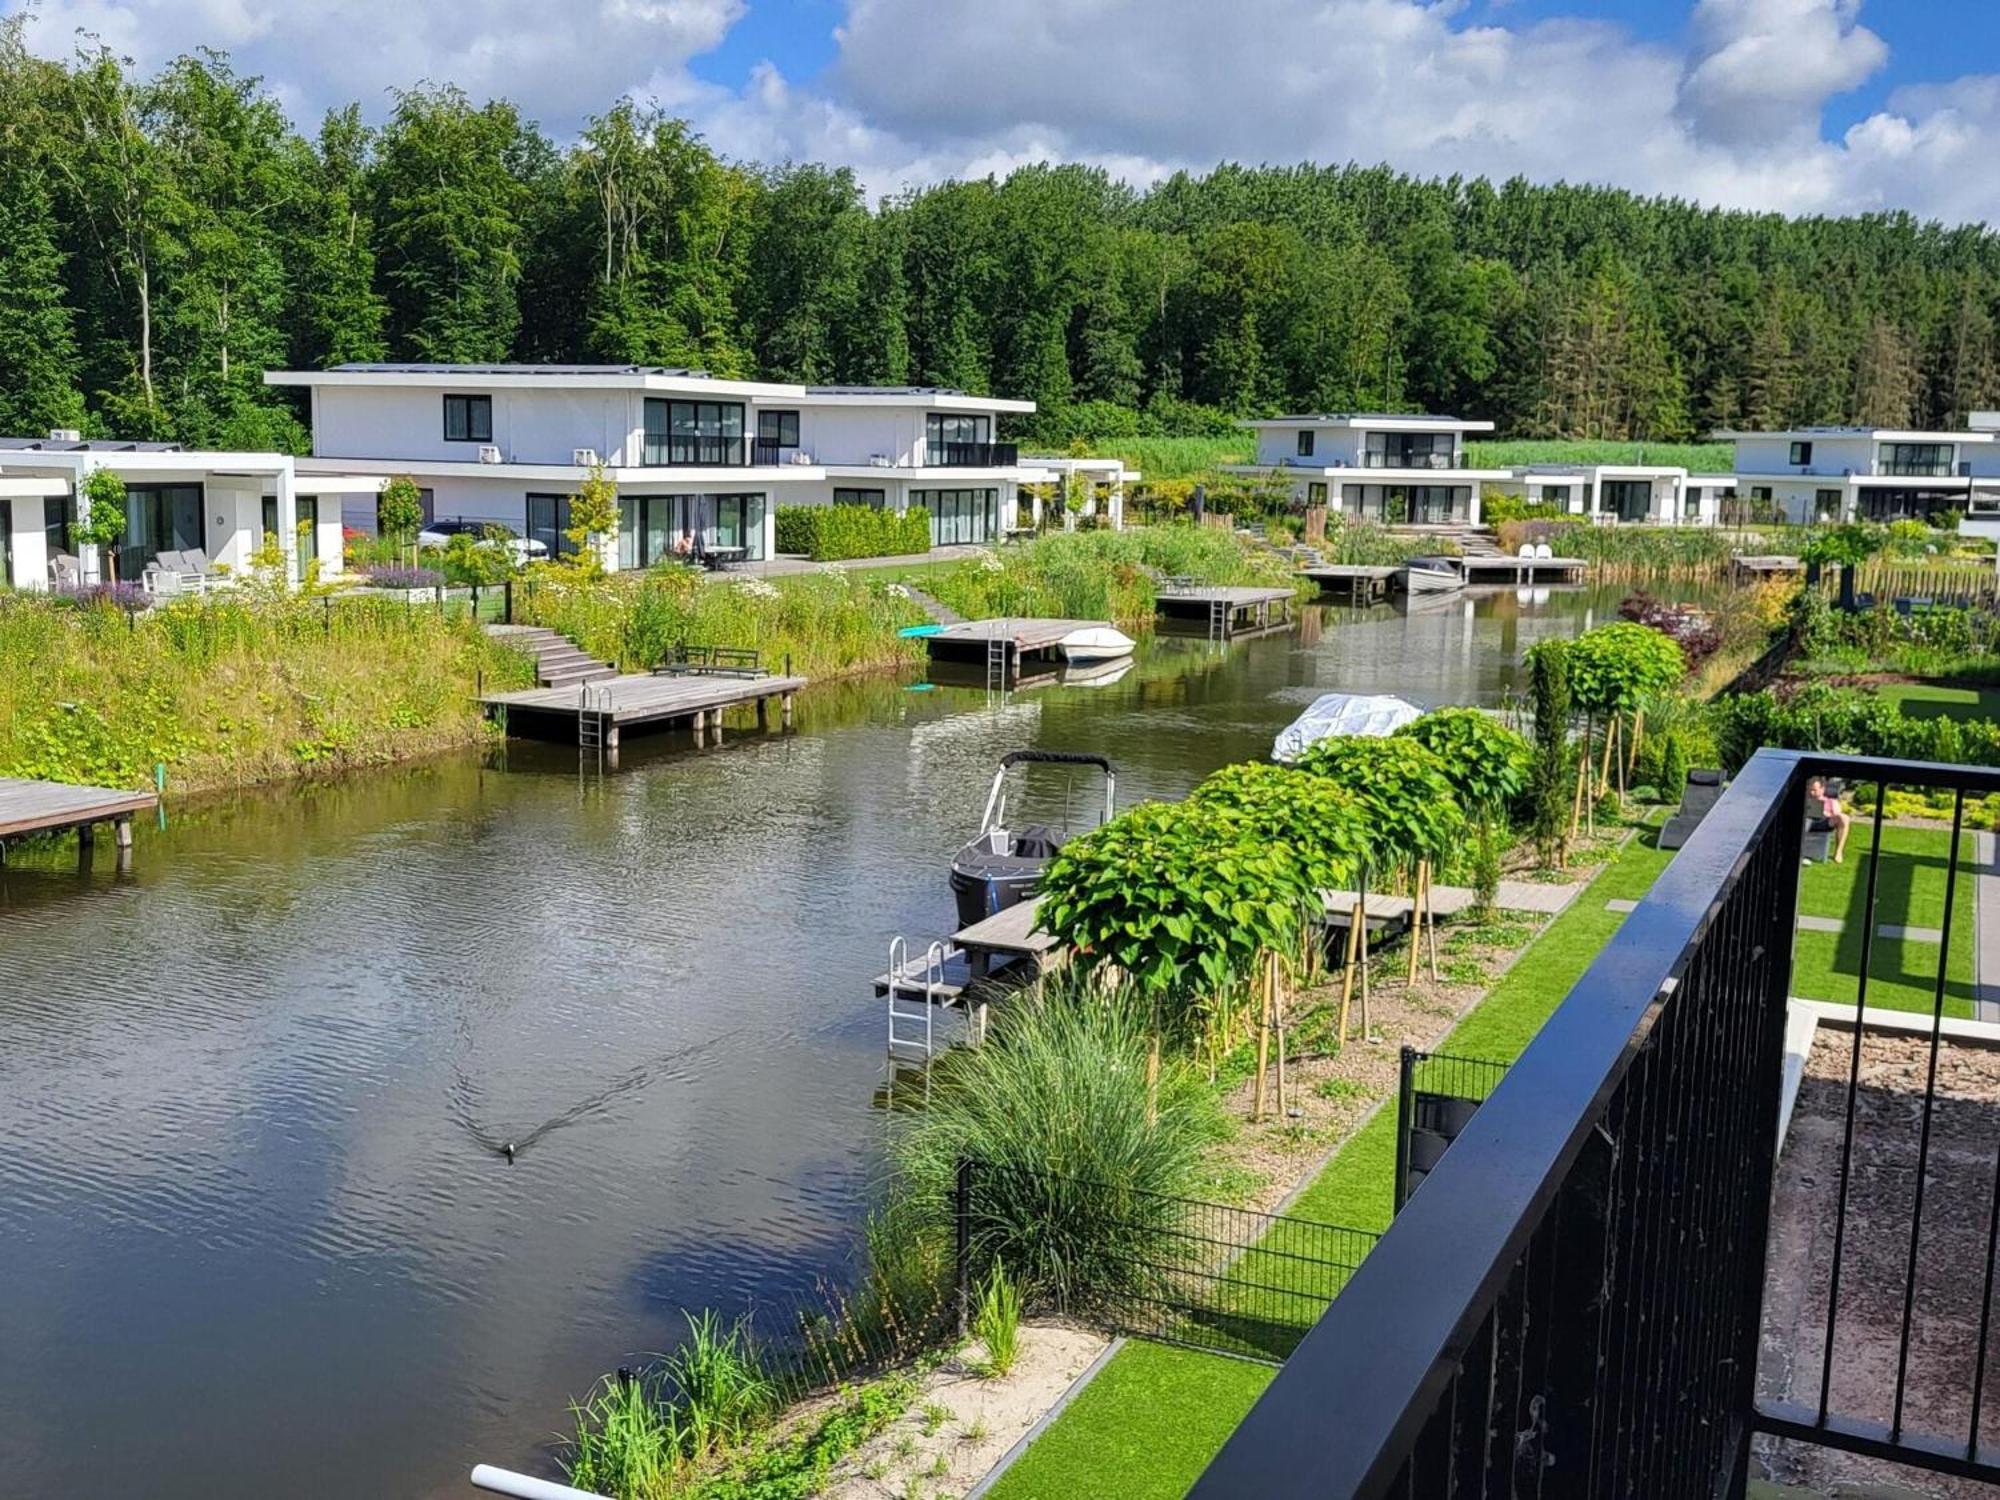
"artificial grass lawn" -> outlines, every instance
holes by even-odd
[[[1853,1005],[1858,994],[1865,907],[1873,834],[1869,810],[1858,808],[1844,863],[1817,862],[1801,872],[1799,912],[1842,921],[1840,933],[1800,931],[1795,940],[1792,994],[1804,998]],[[1950,842],[1949,830],[1884,826],[1881,844],[1881,867],[1876,879],[1876,924],[1942,929]],[[1933,1008],[1940,947],[1937,943],[1877,935],[1869,958],[1868,1005],[1928,1013]],[[1976,885],[1970,868],[1975,852],[1970,831],[1961,836],[1947,981],[1946,1015],[1972,1016]]]
[[[2000,719],[2000,687],[1960,687],[1926,681],[1922,683],[1888,683],[1878,685],[1875,690],[1878,697],[1897,706],[1907,716],[1917,718],[1950,717],[1963,720],[1980,719]]]
[[[1121,1350],[989,1493],[997,1500],[1061,1500],[1098,1495],[1179,1497],[1184,1494],[1276,1371],[1270,1368],[1182,1349],[1131,1341]],[[1536,940],[1482,1001],[1460,1021],[1440,1050],[1510,1060],[1517,1057],[1622,922],[1624,915],[1605,909],[1606,900],[1642,897],[1672,857],[1656,847],[1657,831],[1645,828]],[[1288,1210],[1293,1217],[1377,1231],[1387,1228],[1392,1212],[1396,1114],[1392,1106],[1380,1109],[1337,1153]],[[1281,1226],[1269,1239],[1282,1242],[1287,1233]]]
[[[1094,1500],[1115,1495],[1121,1500],[1180,1500],[1278,1371],[1270,1366],[1137,1341],[1127,1343],[988,1493],[992,1500]]]

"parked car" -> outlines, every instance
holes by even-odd
[[[453,536],[468,535],[480,540],[504,541],[517,564],[547,558],[548,546],[540,540],[523,538],[502,523],[462,518],[434,520],[427,524],[417,537],[419,547],[446,547]]]

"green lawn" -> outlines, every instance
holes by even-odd
[[[2000,687],[1959,687],[1941,683],[1888,683],[1879,685],[1875,691],[1882,700],[1893,704],[1909,717],[1918,718],[1950,717],[1962,720],[1983,719],[2000,719]]]
[[[1075,1500],[1082,1496],[1178,1497],[1184,1494],[1275,1371],[1233,1359],[1130,1341],[990,1492],[998,1500]],[[1528,951],[1453,1031],[1441,1050],[1510,1060],[1519,1054],[1624,919],[1604,907],[1607,899],[1642,897],[1672,856],[1655,848],[1656,833],[1648,828],[1538,937]],[[1395,1109],[1387,1106],[1352,1136],[1288,1211],[1297,1218],[1381,1231],[1391,1218],[1395,1148]],[[1286,1230],[1279,1229],[1265,1249],[1283,1250]]]
[[[1792,993],[1805,998],[1852,1005],[1858,992],[1872,829],[1866,814],[1858,811],[1845,862],[1820,861],[1801,873],[1800,913],[1841,920],[1840,933],[1801,931],[1796,938]],[[1876,879],[1876,921],[1879,925],[1942,929],[1950,838],[1946,830],[1888,826],[1883,829],[1881,867]],[[1938,942],[1876,935],[1869,959],[1868,1005],[1928,1012],[1933,1006],[1940,949]],[[1972,1012],[1976,888],[1967,868],[1974,855],[1972,834],[1962,834],[1950,958],[1947,968],[1946,1014],[1970,1018]]]
[[[995,1500],[1179,1500],[1277,1373],[1271,1366],[1136,1341],[1127,1343],[988,1493]]]

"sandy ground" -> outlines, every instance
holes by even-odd
[[[1055,1324],[1022,1324],[1015,1365],[1005,1377],[982,1379],[971,1371],[982,1352],[977,1344],[926,1377],[909,1411],[842,1463],[821,1495],[826,1500],[936,1500],[964,1494],[1052,1407],[1110,1342],[1103,1334]]]
[[[2000,1052],[1946,1042],[1940,1048],[1912,1311],[1904,1418],[1908,1430],[1963,1442],[1970,1419],[2000,1117]],[[1866,1034],[1863,1043],[1829,1399],[1834,1414],[1885,1423],[1891,1415],[1897,1375],[1929,1047],[1928,1038]],[[1759,1387],[1761,1397],[1817,1408],[1823,1365],[1853,1034],[1822,1027],[1815,1040],[1782,1156],[1774,1201]],[[1799,1445],[1762,1443],[1758,1454],[1772,1480],[1829,1495],[1900,1494],[1992,1500],[1997,1489]],[[2000,1440],[2000,1332],[1990,1338],[1980,1440],[1987,1446]]]

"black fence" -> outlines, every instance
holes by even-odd
[[[1127,1333],[1271,1363],[1282,1362],[1324,1312],[1379,1237],[1371,1232],[1227,1205],[1123,1189],[1091,1180],[967,1161],[962,1164],[952,1207],[962,1292],[968,1299],[996,1259],[1058,1311]]]
[[[1394,1205],[1399,1212],[1414,1190],[1436,1166],[1448,1146],[1462,1134],[1479,1106],[1492,1092],[1508,1069],[1505,1062],[1440,1053],[1429,1053],[1405,1046],[1400,1057]]]
[[[1743,1496],[1758,1446],[1784,1445],[1787,1463],[1885,1461],[1989,1481],[2000,1480],[1987,1353],[2000,1231],[2000,1108],[1974,1088],[1939,1089],[1948,1010],[1961,1015],[1961,872],[1966,799],[2000,792],[2000,771],[1766,751],[1757,754],[1442,1159],[1191,1492],[1198,1500],[1405,1496]],[[1822,1051],[1797,1100],[1818,1118],[1777,1160],[1792,980],[1820,983],[1829,945],[1833,973],[1852,977],[1851,1002],[1916,1009],[1915,1025],[1847,1017],[1852,1054],[1832,1077]],[[1799,921],[1802,832],[1814,781],[1839,779],[1855,789],[1865,866],[1837,931]],[[1903,829],[1884,840],[1883,783],[1942,794],[1944,829]],[[1917,939],[1908,917],[1940,895],[1939,928]],[[1818,901],[1849,877],[1821,864],[1805,886]],[[1799,1176],[1796,1151],[1821,1150],[1826,1168]],[[1863,1067],[1864,1033],[1879,1062]]]

